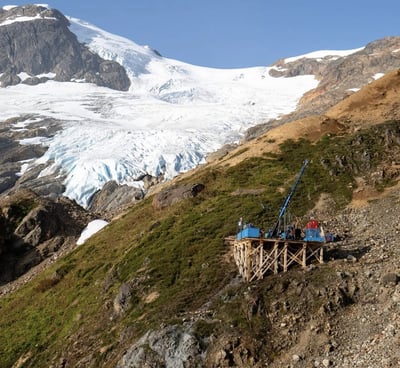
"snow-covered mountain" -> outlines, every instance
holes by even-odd
[[[32,86],[21,84],[0,89],[0,120],[18,116],[31,116],[24,122],[19,121],[12,129],[28,129],[31,124],[45,117],[51,117],[62,121],[62,129],[51,138],[38,136],[20,140],[20,145],[37,144],[48,146],[46,153],[38,159],[24,162],[20,175],[42,163],[46,166],[40,173],[41,177],[58,175],[65,180],[65,194],[84,206],[88,205],[93,194],[107,182],[111,180],[132,186],[142,186],[141,178],[147,174],[155,177],[163,174],[166,180],[205,162],[207,155],[227,143],[237,142],[249,127],[293,111],[304,93],[316,87],[319,83],[313,75],[303,75],[292,77],[272,77],[269,73],[272,67],[260,67],[226,70],[201,67],[162,57],[149,47],[140,46],[129,40],[109,33],[78,19],[69,18],[71,31],[94,52],[104,59],[116,61],[124,67],[132,83],[128,91],[118,91],[77,80],[69,82],[59,82],[51,79],[45,83]],[[351,54],[354,50],[341,52],[340,56]],[[35,23],[39,19],[18,20]],[[323,55],[335,55],[335,52],[326,51]],[[21,80],[28,75],[20,73]]]

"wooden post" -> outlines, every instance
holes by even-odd
[[[245,277],[246,281],[249,281],[251,277],[251,253],[252,251],[251,246],[251,242],[249,241],[246,242],[245,260],[246,270]]]
[[[274,270],[273,269],[274,274],[277,274],[278,272],[278,247],[279,243],[277,240],[274,244],[274,258],[273,262],[274,262],[273,266]]]
[[[263,245],[261,242],[259,249],[260,249],[259,260],[259,270],[258,268],[259,274],[258,278],[260,281],[263,277],[263,258],[264,252]]]
[[[305,268],[306,268],[307,252],[307,244],[305,243],[303,243],[302,252],[302,267]]]
[[[283,271],[286,272],[287,272],[288,267],[287,265],[288,247],[288,243],[286,242],[284,243],[283,256]]]

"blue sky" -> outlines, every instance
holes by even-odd
[[[400,0],[337,0],[333,1],[313,0],[287,0],[283,2],[275,0],[107,0],[53,0],[44,2],[66,14],[87,21],[105,30],[128,38],[142,45],[148,45],[157,50],[164,56],[198,65],[221,68],[227,68],[269,65],[280,58],[294,56],[318,50],[343,50],[361,47],[370,42],[384,37],[400,35]],[[1,5],[22,5],[28,1],[0,1]]]

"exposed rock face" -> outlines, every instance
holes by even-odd
[[[94,194],[90,203],[89,208],[91,211],[104,214],[109,213],[111,214],[116,211],[144,198],[144,193],[141,189],[133,187],[126,185],[120,185],[114,181],[108,181],[103,187],[103,188]]]
[[[54,198],[60,196],[64,190],[62,183],[63,178],[58,175],[41,178],[37,177],[44,167],[39,166],[21,176],[20,173],[22,168],[23,162],[41,157],[46,151],[46,146],[39,144],[35,144],[25,145],[18,142],[25,139],[33,139],[39,137],[47,138],[53,136],[60,128],[60,122],[55,119],[29,115],[25,115],[17,118],[11,118],[1,123],[0,128],[0,194],[12,188],[15,190],[26,189],[30,189],[43,196],[51,196]],[[25,128],[25,123],[29,128]]]
[[[56,201],[41,198],[32,192],[21,191],[16,195],[3,198],[0,202],[0,225],[1,229],[0,244],[0,252],[2,256],[0,260],[0,284],[13,280],[58,251],[62,248],[74,246],[77,239],[86,225],[94,217],[74,202],[66,198],[60,198]]]
[[[377,74],[384,73],[400,67],[400,54],[398,51],[400,47],[400,37],[389,37],[369,43],[364,49],[347,56],[333,59],[328,57],[321,59],[300,59],[294,62],[282,65],[278,62],[284,70],[280,72],[275,70],[274,73],[279,75],[290,76],[313,74],[321,81],[317,88],[309,92],[303,97],[300,109],[303,116],[313,114],[321,114],[328,108],[339,102],[344,97],[353,93],[352,89],[358,89],[362,86],[372,82]]]
[[[178,368],[193,367],[202,366],[202,362],[200,353],[201,351],[199,343],[192,333],[186,329],[180,326],[167,326],[157,331],[149,331],[126,352],[117,366],[117,368],[129,368],[155,367]]]
[[[359,89],[375,80],[380,73],[384,74],[400,67],[400,37],[389,37],[369,43],[364,49],[345,57],[313,59],[302,58],[292,62],[285,63],[284,59],[280,60],[274,64],[270,74],[277,77],[290,77],[300,75],[313,74],[320,82],[318,86],[304,95],[296,111],[278,120],[259,125],[250,129],[247,133],[246,140],[252,139],[262,134],[275,126],[307,116],[323,114],[330,108]]]
[[[47,81],[48,77],[40,77],[41,74],[54,73],[56,81],[70,81],[76,79],[122,91],[129,90],[130,81],[124,68],[116,62],[104,60],[92,52],[85,46],[79,43],[76,37],[68,28],[69,22],[59,11],[41,6],[32,5],[10,8],[9,10],[0,9],[0,34],[0,86],[4,87],[21,83],[21,78],[17,75],[23,71],[31,77],[22,82],[32,85]],[[32,20],[18,21],[22,17],[28,17]]]
[[[170,206],[186,198],[192,198],[197,196],[205,188],[203,184],[198,183],[190,186],[186,185],[176,186],[165,189],[156,195],[154,196],[153,203],[153,207],[156,209],[162,209]]]

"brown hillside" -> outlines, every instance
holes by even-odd
[[[400,89],[400,70],[395,70],[366,86],[356,93],[350,96],[330,109],[326,114],[330,118],[345,122],[349,122],[353,125],[375,124],[390,120],[398,120],[400,117],[400,97],[399,93]]]
[[[245,143],[231,152],[222,160],[223,164],[235,165],[247,157],[258,156],[266,152],[276,152],[280,144],[287,139],[298,139],[303,137],[308,139],[315,140],[328,133],[336,133],[350,131],[366,126],[382,123],[386,121],[400,119],[400,70],[394,70],[381,78],[373,82],[346,98],[336,105],[327,111],[325,115],[308,117],[290,122],[277,127],[273,128],[263,135],[254,140]]]

